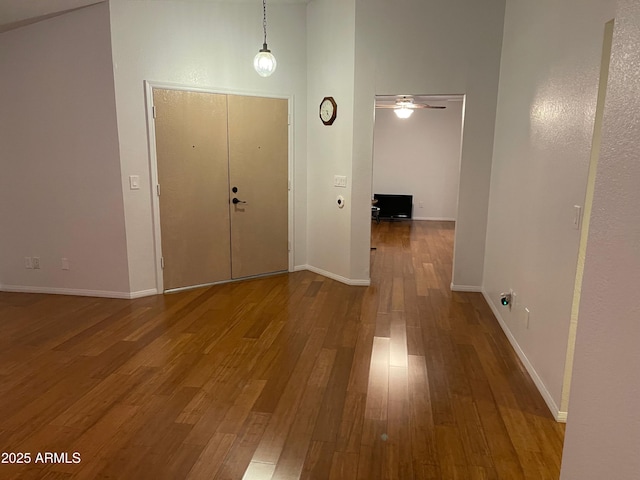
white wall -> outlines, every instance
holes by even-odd
[[[613,1],[588,0],[526,2],[521,0],[509,0],[507,4],[497,114],[485,263],[484,288],[489,300],[528,363],[528,367],[554,414],[559,415],[580,234],[573,226],[574,205],[584,205],[586,185],[594,123],[604,26],[613,15]],[[517,304],[510,311],[499,306],[499,293],[511,288],[517,293]],[[524,307],[530,310],[529,329],[524,319]]]
[[[0,230],[3,234],[0,252],[0,283],[7,289],[120,296],[128,296],[127,256],[116,121],[108,7],[105,3],[70,13],[35,24],[0,34],[0,105],[0,144],[2,148],[0,160]],[[24,256],[40,256],[41,270],[25,270],[23,260]],[[62,271],[61,260],[64,256],[70,260],[70,271]]]
[[[640,411],[637,406],[640,395],[640,352],[638,348],[640,300],[636,291],[640,282],[640,211],[637,207],[640,203],[640,163],[638,159],[640,132],[640,6],[636,0],[618,0],[617,4],[609,80],[604,112],[601,152],[597,170],[584,273],[570,406],[570,412],[566,433],[561,476],[563,480],[599,480],[605,478],[620,480],[640,479]]]
[[[459,286],[469,286],[479,289],[482,281],[486,224],[496,99],[497,94],[504,7],[504,0],[491,0],[480,2],[465,0],[435,0],[427,2],[416,0],[389,1],[385,0],[358,0],[356,12],[356,52],[353,171],[358,181],[353,185],[352,252],[352,276],[368,275],[369,258],[370,210],[374,104],[375,95],[418,92],[422,94],[466,94],[464,129],[461,159],[460,192],[455,243],[454,283]]]
[[[351,248],[351,236],[350,225],[353,208],[351,190],[354,179],[352,175],[353,115],[355,20],[355,0],[313,0],[307,5],[307,33],[308,57],[314,60],[309,63],[308,90],[308,263],[311,268],[347,282],[358,280],[368,281],[368,275],[354,279],[350,264]],[[337,118],[332,126],[324,126],[318,116],[318,108],[324,96],[333,96],[337,104]],[[347,175],[347,188],[334,187],[334,175]],[[336,198],[339,194],[345,198],[345,206],[341,210],[337,207]]]
[[[155,270],[153,242],[151,185],[143,84],[145,80],[174,83],[197,87],[269,95],[294,95],[295,187],[295,264],[304,263],[306,256],[306,119],[306,4],[268,4],[268,44],[278,61],[277,71],[269,78],[259,77],[253,69],[253,57],[262,45],[262,9],[259,3],[221,3],[147,0],[111,0],[111,14],[117,110],[127,232],[131,289],[135,292],[155,288]],[[140,175],[141,189],[134,192],[128,189],[128,175]]]
[[[374,136],[373,165],[373,193],[413,195],[413,219],[421,219],[456,220],[457,209],[463,101],[430,102],[434,105],[446,106],[446,109],[416,109],[409,119],[399,119],[391,109],[376,109]]]

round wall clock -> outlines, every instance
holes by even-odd
[[[336,119],[337,113],[337,105],[333,97],[324,97],[320,104],[319,111],[319,115],[324,125],[332,125]]]

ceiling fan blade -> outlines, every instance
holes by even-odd
[[[411,109],[419,109],[423,108],[432,109],[444,109],[448,107],[444,106],[435,106],[424,104],[412,104],[404,105],[400,106],[396,104],[379,104],[374,107],[377,109],[395,109],[403,107]]]
[[[444,109],[447,107],[445,106],[439,106],[424,104],[416,104],[414,108],[436,109]]]

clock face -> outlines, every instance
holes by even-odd
[[[333,113],[334,110],[333,105],[329,100],[324,100],[321,105],[320,112],[321,119],[324,121],[328,121],[331,117]]]
[[[337,114],[337,105],[333,97],[325,97],[322,101],[320,105],[319,115],[321,120],[325,125],[329,125],[333,124]]]

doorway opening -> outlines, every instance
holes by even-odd
[[[439,229],[454,230],[457,218],[464,109],[464,95],[460,94],[445,95],[376,95],[374,132],[372,187],[372,249],[377,248],[377,237],[384,222],[407,222],[407,232],[412,232],[413,222],[439,222],[432,224]]]

